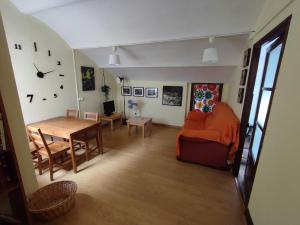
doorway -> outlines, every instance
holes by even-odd
[[[237,178],[238,185],[245,205],[247,206],[249,201],[250,196],[261,151],[267,126],[269,114],[271,110],[272,100],[276,87],[277,76],[279,71],[282,57],[287,37],[291,16],[290,16],[259,41],[253,46],[253,53],[251,63],[249,79],[243,112],[241,121],[240,142],[238,153],[236,154],[235,163],[233,169],[233,173]]]

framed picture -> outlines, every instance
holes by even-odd
[[[251,48],[249,48],[245,51],[244,51],[243,66],[243,67],[247,67],[249,65],[251,52]]]
[[[190,111],[195,110],[203,112],[212,112],[214,107],[216,106],[217,102],[221,101],[222,97],[223,84],[221,83],[192,83],[191,88],[190,109]]]
[[[133,87],[133,96],[138,97],[144,97],[144,88],[142,87]]]
[[[158,88],[145,88],[145,96],[148,98],[157,98],[158,96]]]
[[[240,81],[240,85],[244,85],[243,86],[246,84],[247,76],[247,71],[249,70],[246,69],[242,70],[242,72]]]
[[[121,95],[124,96],[132,96],[132,88],[129,86],[123,86],[121,89]]]
[[[241,104],[243,102],[244,92],[244,88],[239,88],[238,95],[238,97],[237,102]]]
[[[181,86],[163,86],[163,90],[162,103],[163,105],[176,106],[182,106],[182,101],[183,87]]]
[[[82,90],[84,91],[88,91],[95,90],[95,83],[94,68],[92,67],[81,66],[82,80]]]

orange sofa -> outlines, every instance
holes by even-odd
[[[230,107],[226,103],[218,102],[211,113],[205,113],[198,111],[190,111],[186,119],[184,126],[177,135],[176,152],[177,159],[185,161],[194,162],[213,167],[224,168],[227,166],[227,160],[233,160],[234,155],[238,148],[239,138],[239,132],[240,122]]]

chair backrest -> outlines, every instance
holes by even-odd
[[[41,146],[45,148],[50,158],[51,153],[46,140],[45,139],[43,134],[40,129],[31,127],[27,127],[27,130],[29,138],[33,143],[36,148],[37,151],[41,149],[39,146]]]
[[[71,118],[79,118],[79,111],[75,109],[67,109],[66,112],[66,117]]]
[[[85,112],[84,115],[84,119],[88,120],[92,120],[98,122],[99,120],[99,116],[98,112]]]

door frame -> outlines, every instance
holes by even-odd
[[[257,42],[253,46],[252,56],[247,87],[246,95],[245,97],[242,115],[241,120],[240,131],[239,146],[235,158],[232,172],[235,177],[238,177],[242,157],[243,149],[245,141],[246,135],[246,131],[248,126],[248,122],[250,114],[253,96],[253,92],[255,83],[261,49],[261,46],[268,41],[270,41],[280,36],[282,37],[282,49],[281,54],[279,60],[279,65],[277,69],[274,81],[274,89],[276,89],[276,85],[278,76],[285,47],[292,15],[291,15],[282,22]],[[267,128],[269,115],[272,104],[273,96],[273,92],[270,99],[270,105],[266,117],[266,121],[265,128]],[[260,145],[260,149],[258,153],[256,163],[254,166],[253,180],[256,173],[257,166],[259,162],[261,146]],[[264,139],[264,133],[262,137]]]

